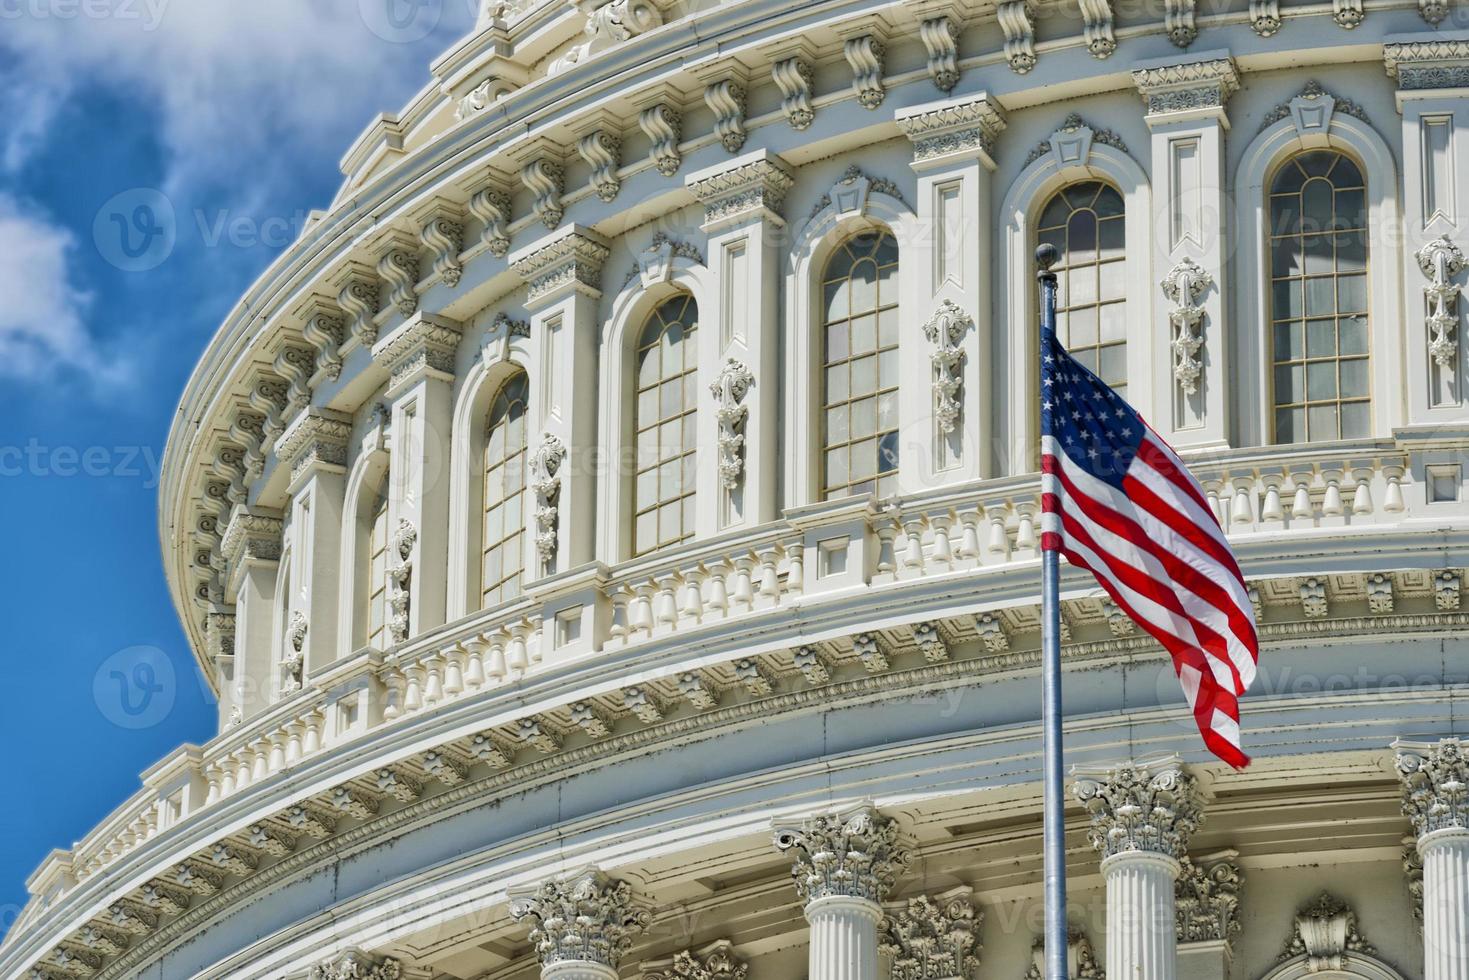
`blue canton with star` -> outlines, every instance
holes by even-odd
[[[1041,376],[1042,380],[1041,417],[1043,434],[1054,436],[1059,447],[1077,465],[1101,480],[1121,490],[1123,479],[1147,431],[1141,416],[1109,386],[1068,354],[1053,331],[1043,331]]]

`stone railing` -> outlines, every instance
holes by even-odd
[[[734,643],[744,626],[800,608],[810,617],[828,601],[857,592],[874,600],[946,576],[966,576],[1013,589],[1038,556],[1039,482],[1035,475],[985,482],[904,498],[880,508],[865,498],[831,502],[788,511],[785,520],[736,537],[696,542],[594,572],[578,602],[594,608],[576,620],[578,635],[554,639],[568,605],[540,597],[541,582],[515,602],[470,616],[384,652],[368,649],[309,678],[303,689],[201,747],[185,746],[144,776],[145,787],[71,850],[53,855],[31,880],[34,895],[54,892],[57,883],[84,881],[158,833],[322,751],[348,743],[369,731],[511,684],[546,668],[590,656],[670,643],[702,654],[712,636]],[[1409,456],[1390,444],[1358,443],[1276,450],[1235,450],[1189,461],[1250,574],[1252,560],[1290,563],[1292,537],[1301,536],[1309,558],[1318,559],[1322,535],[1376,534],[1427,516],[1424,489],[1409,480]],[[1432,512],[1446,524],[1469,522],[1462,506]],[[1369,557],[1374,548],[1364,543],[1357,551]],[[619,678],[603,678],[617,691]]]

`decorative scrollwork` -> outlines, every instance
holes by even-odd
[[[1202,329],[1204,310],[1196,301],[1214,282],[1211,274],[1191,259],[1184,258],[1170,270],[1161,283],[1164,294],[1176,306],[1168,313],[1173,332],[1171,343],[1174,379],[1185,394],[1192,394],[1197,391],[1202,371],[1201,349],[1203,345]]]
[[[930,357],[935,405],[935,416],[940,432],[946,435],[956,430],[961,413],[960,393],[963,383],[963,363],[966,355],[958,343],[973,321],[968,313],[946,298],[923,328],[925,336],[934,347]]]
[[[743,473],[745,436],[742,431],[749,409],[741,403],[754,381],[754,376],[744,364],[731,357],[709,387],[717,403],[716,416],[719,426],[718,448],[720,453],[718,466],[722,485],[727,491],[738,487]]]
[[[1465,269],[1465,257],[1460,247],[1445,236],[1427,243],[1414,254],[1421,270],[1430,283],[1423,289],[1429,307],[1426,320],[1429,336],[1429,353],[1436,364],[1445,369],[1456,363],[1458,352],[1457,331],[1459,316],[1458,302],[1463,289],[1451,280]]]

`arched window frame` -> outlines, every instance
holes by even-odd
[[[1403,398],[1390,396],[1395,391],[1394,380],[1403,378],[1402,344],[1393,333],[1404,320],[1400,265],[1393,260],[1397,248],[1387,237],[1398,227],[1397,172],[1389,147],[1369,124],[1336,111],[1326,132],[1300,133],[1292,116],[1264,128],[1245,150],[1237,171],[1237,244],[1241,321],[1252,328],[1235,332],[1235,363],[1254,366],[1254,370],[1241,372],[1234,411],[1238,445],[1268,445],[1272,443],[1272,350],[1270,344],[1270,268],[1268,199],[1270,183],[1281,165],[1296,154],[1313,149],[1333,149],[1352,157],[1363,171],[1367,192],[1369,239],[1368,244],[1369,340],[1372,437],[1383,437],[1405,422]]]
[[[538,416],[537,379],[532,368],[531,340],[513,329],[509,318],[496,318],[486,330],[480,355],[466,373],[454,407],[451,436],[450,516],[446,618],[453,620],[480,609],[483,532],[483,470],[488,417],[495,397],[515,372],[525,372],[532,396],[527,406],[527,434],[533,444],[544,423]],[[528,491],[524,513],[527,524],[524,584],[529,584],[540,564],[535,560],[532,528],[533,508]]]
[[[823,407],[823,332],[822,287],[825,270],[835,250],[849,239],[865,232],[881,231],[891,234],[898,243],[899,307],[907,338],[900,345],[899,426],[900,442],[920,418],[927,426],[932,412],[927,356],[915,367],[912,359],[921,352],[910,342],[913,321],[921,324],[931,313],[916,295],[915,270],[920,267],[911,249],[923,241],[917,217],[907,202],[878,187],[869,187],[858,207],[844,211],[845,197],[838,192],[803,225],[793,241],[786,283],[786,353],[785,396],[788,401],[784,435],[787,448],[784,495],[787,506],[801,506],[822,500],[824,433],[819,414]],[[915,477],[905,471],[900,453],[898,481],[901,493],[917,489],[907,483]]]
[[[1168,339],[1156,336],[1152,328],[1155,284],[1152,267],[1151,189],[1143,168],[1126,152],[1108,144],[1092,142],[1084,162],[1063,165],[1054,149],[1024,168],[1012,183],[997,215],[1004,230],[1004,264],[996,320],[1000,349],[996,351],[996,363],[1006,366],[1011,390],[996,415],[995,446],[1007,455],[1000,463],[1000,472],[1012,475],[1039,471],[1038,295],[1035,264],[1036,230],[1042,210],[1058,190],[1075,182],[1101,180],[1121,192],[1125,205],[1126,275],[1129,284],[1146,284],[1127,293],[1128,321],[1149,326],[1128,337],[1127,353],[1128,401],[1149,417],[1162,417],[1152,367]]]
[[[381,420],[371,424],[361,441],[347,477],[344,499],[342,544],[337,643],[339,659],[365,647],[367,639],[366,604],[370,583],[362,565],[368,550],[374,506],[391,475],[386,426]]]
[[[614,298],[602,339],[600,391],[620,393],[602,401],[599,441],[606,464],[599,485],[599,553],[612,565],[629,559],[635,554],[631,523],[635,498],[636,413],[634,403],[637,391],[635,365],[638,342],[650,316],[667,300],[681,293],[691,295],[698,308],[696,391],[698,395],[695,505],[699,532],[683,546],[688,547],[709,534],[701,529],[717,527],[719,493],[716,459],[717,426],[709,387],[723,355],[714,281],[707,267],[687,256],[669,253],[665,260],[640,267]]]

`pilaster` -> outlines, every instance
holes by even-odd
[[[1202,818],[1202,799],[1195,781],[1175,756],[1152,762],[1125,764],[1112,768],[1074,770],[1073,791],[1091,817],[1090,841],[1102,858],[1101,867],[1107,890],[1107,974],[1147,980],[1173,980],[1177,970],[1175,884],[1181,873],[1188,841]]]
[[[283,681],[298,688],[309,673],[322,669],[334,659],[337,651],[338,606],[341,575],[340,562],[348,442],[351,434],[350,418],[324,408],[310,408],[292,421],[275,446],[276,456],[290,469],[290,529],[293,559],[293,595],[287,599],[287,620],[292,623],[299,614],[302,623],[301,650],[287,649]]]
[[[1243,877],[1235,851],[1230,850],[1199,857],[1181,859],[1181,872],[1175,886],[1176,935],[1178,946],[1178,974],[1185,980],[1228,980],[1232,959],[1233,941],[1240,931],[1239,904]]]
[[[230,700],[230,717],[248,718],[265,709],[268,691],[272,690],[274,605],[277,574],[282,551],[283,522],[278,512],[236,506],[222,538],[220,551],[225,564],[225,601],[235,605],[234,630],[233,683],[222,699]]]
[[[699,345],[700,377],[711,378],[715,412],[699,412],[699,445],[718,447],[719,466],[699,465],[700,475],[718,472],[718,481],[698,488],[697,508],[700,526],[718,531],[766,523],[778,517],[779,328],[778,291],[768,287],[781,276],[780,248],[786,223],[781,213],[786,192],[793,183],[793,173],[780,157],[763,149],[690,175],[685,184],[705,208],[709,266],[715,285],[716,310],[700,310],[707,333]]]
[[[991,389],[992,302],[992,181],[996,140],[1007,124],[1004,111],[996,99],[983,93],[901,109],[895,119],[914,147],[912,167],[918,176],[916,208],[921,239],[905,250],[901,275],[913,284],[906,294],[920,301],[918,315],[928,320],[926,348],[904,343],[899,352],[903,381],[902,410],[908,424],[900,482],[914,489],[994,475],[991,471],[994,393]]]
[[[1403,233],[1399,241],[1382,242],[1380,236],[1371,245],[1388,244],[1401,254],[1406,333],[1402,365],[1406,377],[1396,414],[1409,428],[1462,422],[1469,414],[1462,318],[1461,295],[1466,280],[1464,254],[1469,244],[1463,217],[1467,203],[1462,195],[1469,190],[1469,154],[1462,148],[1469,130],[1469,32],[1434,32],[1391,37],[1384,46],[1384,66],[1398,84],[1397,104],[1402,115],[1403,202]]]
[[[975,980],[980,965],[978,933],[984,914],[974,908],[970,889],[965,885],[934,896],[918,895],[890,910],[882,923],[878,949],[889,959],[891,980]]]
[[[528,516],[530,535],[539,545],[526,575],[529,581],[593,560],[595,539],[597,407],[602,268],[610,251],[607,242],[589,228],[572,224],[510,255],[510,267],[526,284],[525,307],[530,314],[532,377],[539,385],[538,391],[533,383],[529,408],[532,488],[537,499]]]
[[[1424,966],[1425,980],[1464,980],[1469,977],[1469,745],[1453,737],[1433,743],[1399,741],[1395,744],[1396,766],[1403,782],[1403,810],[1412,823],[1422,867]]]
[[[393,440],[389,470],[388,524],[390,529],[389,578],[390,642],[398,643],[445,622],[448,565],[441,560],[421,561],[419,556],[442,556],[448,553],[450,441],[455,354],[463,329],[455,320],[419,312],[373,346],[373,360],[387,371]]]
[[[1147,123],[1151,134],[1151,170],[1153,185],[1153,246],[1151,288],[1161,289],[1163,302],[1155,304],[1153,331],[1137,357],[1129,353],[1129,372],[1142,371],[1150,382],[1151,398],[1132,399],[1148,403],[1142,408],[1167,441],[1178,447],[1224,446],[1229,442],[1229,370],[1224,298],[1228,292],[1227,207],[1224,143],[1229,124],[1225,105],[1239,85],[1238,73],[1229,52],[1217,51],[1139,64],[1132,77],[1145,102]]]

